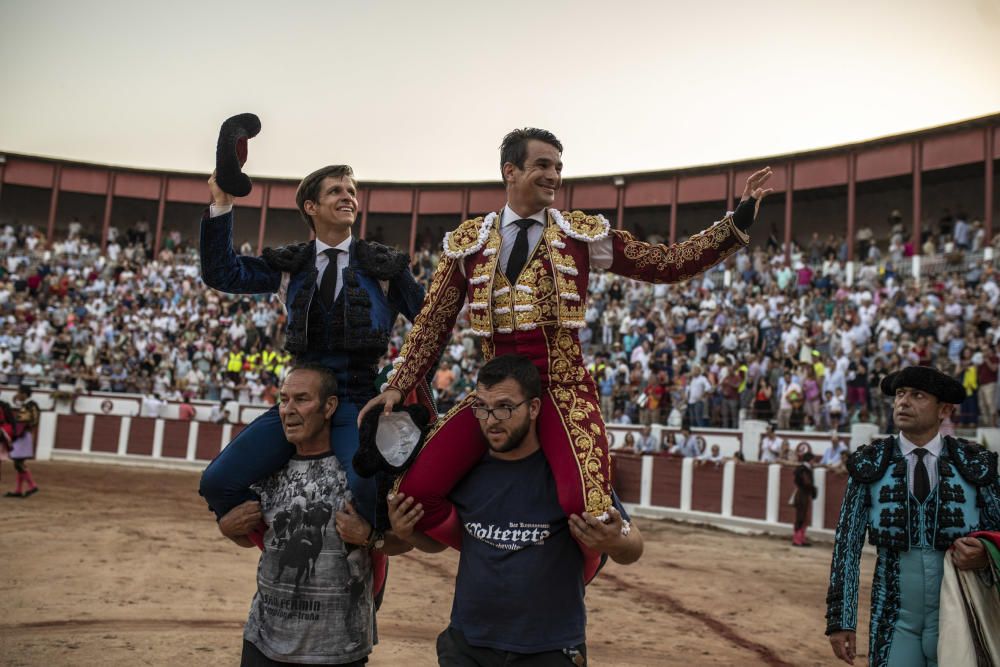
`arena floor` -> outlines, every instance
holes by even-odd
[[[59,462],[35,462],[31,467],[43,491],[26,500],[1,498],[3,535],[0,541],[0,662],[9,665],[238,665],[243,626],[254,587],[256,550],[241,550],[220,536],[196,491],[196,473]],[[742,536],[680,524],[639,519],[647,543],[644,558],[630,568],[611,564],[588,590],[591,665],[637,666],[662,665],[836,665],[824,633],[824,600],[830,556],[829,544],[799,550],[776,538]],[[435,665],[434,638],[447,624],[457,558],[451,553],[393,558],[388,594],[379,616],[380,642],[369,663],[374,667]],[[860,626],[867,628],[868,587],[862,589]],[[12,484],[13,471],[9,463],[2,470],[3,491]],[[867,555],[862,579],[871,577],[872,562]],[[867,651],[867,636],[860,638],[859,653]]]

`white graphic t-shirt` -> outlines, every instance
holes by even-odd
[[[373,582],[370,555],[366,549],[344,544],[335,530],[334,516],[351,497],[345,473],[334,454],[330,453],[314,457],[293,457],[285,467],[254,488],[261,496],[262,513],[268,528],[258,568],[258,590],[252,602],[244,637],[272,660],[305,664],[344,663],[358,660],[371,653],[373,642]]]

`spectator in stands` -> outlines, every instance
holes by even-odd
[[[772,415],[771,399],[773,394],[773,391],[768,379],[762,376],[757,379],[754,393],[753,408],[753,415],[755,419],[764,420],[768,420]]]
[[[698,445],[697,438],[691,434],[690,429],[686,428],[682,428],[676,436],[676,443],[669,453],[676,456],[696,458],[701,454]]]
[[[652,434],[652,428],[648,425],[644,425],[641,430],[640,435],[635,446],[637,452],[641,454],[653,454],[657,453],[659,449],[657,440]]]
[[[993,427],[997,426],[997,379],[1000,362],[996,345],[988,346],[978,352],[977,377],[979,383],[978,394],[980,416],[984,426]]]
[[[193,421],[196,417],[196,411],[189,397],[185,395],[178,409],[179,420],[186,421]]]
[[[146,396],[143,400],[142,405],[141,416],[148,417],[158,418],[162,416],[162,410],[166,404],[157,393],[153,393]]]
[[[781,442],[775,432],[774,424],[769,424],[761,441],[759,461],[766,463],[774,463],[779,461],[781,452]]]
[[[842,455],[849,452],[849,448],[842,438],[838,435],[834,434],[831,438],[831,443],[824,451],[823,455],[819,463],[820,466],[828,467],[837,465],[842,460]]]
[[[776,463],[783,465],[795,465],[799,463],[799,454],[791,447],[790,442],[786,439],[782,439]]]
[[[632,421],[622,408],[616,408],[613,416],[612,423],[620,425],[631,425]]]
[[[825,412],[828,425],[831,430],[838,430],[843,422],[844,401],[843,390],[839,387],[837,387],[834,394],[829,391],[825,391],[826,399]]]
[[[727,372],[720,384],[720,391],[722,400],[721,407],[721,428],[739,428],[740,388],[745,381],[744,373],[730,365],[726,368]]]
[[[719,466],[725,461],[725,457],[721,453],[720,446],[717,444],[712,444],[709,451],[706,451],[698,457],[697,462],[701,465],[709,463]]]
[[[783,372],[782,382],[778,385],[782,387],[777,418],[777,427],[786,430],[790,428],[793,409],[801,408],[803,392],[801,386],[788,369]]]
[[[971,348],[964,347],[960,354],[961,358],[957,366],[957,376],[966,392],[966,398],[959,408],[958,423],[963,426],[975,426],[978,422],[978,385],[977,363],[973,359]]]
[[[707,425],[706,414],[706,400],[708,395],[712,390],[712,385],[704,375],[700,364],[692,367],[690,378],[686,388],[686,398],[688,409],[688,420],[693,427],[702,427]]]

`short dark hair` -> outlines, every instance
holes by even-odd
[[[561,155],[564,147],[552,132],[538,128],[526,127],[511,131],[504,137],[500,149],[500,160],[501,174],[503,178],[503,166],[508,162],[514,164],[518,169],[523,169],[527,153],[527,144],[532,139],[541,141],[555,147]]]
[[[354,177],[353,169],[348,165],[328,165],[317,170],[306,176],[300,183],[297,189],[295,198],[297,207],[303,219],[314,232],[315,228],[311,217],[305,212],[304,205],[306,201],[315,201],[319,198],[321,182],[328,177],[340,178],[349,176],[356,187],[358,182]]]
[[[512,379],[516,381],[527,399],[539,398],[541,394],[541,379],[537,369],[527,356],[516,354],[505,354],[494,358],[485,364],[478,373],[477,384],[481,385],[486,388],[492,387],[507,379]]]
[[[23,384],[19,385],[17,393],[22,394],[29,398],[32,394],[32,389],[28,385]]]
[[[310,362],[302,362],[296,364],[289,370],[288,375],[294,372],[306,370],[314,372],[320,375],[321,379],[320,392],[320,398],[321,402],[325,402],[328,398],[337,395],[338,385],[335,373],[328,367],[321,364]]]

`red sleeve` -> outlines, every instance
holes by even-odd
[[[460,261],[443,254],[423,303],[396,361],[394,370],[390,373],[388,386],[397,389],[405,397],[438,361],[442,350],[449,339],[459,312],[464,304],[466,280],[459,267]]]
[[[740,230],[734,222],[732,214],[728,214],[724,219],[683,242],[669,245],[648,243],[637,239],[629,232],[621,230],[612,230],[613,259],[609,270],[613,273],[645,282],[660,283],[674,283],[689,279],[705,271],[749,244],[749,236]]]

